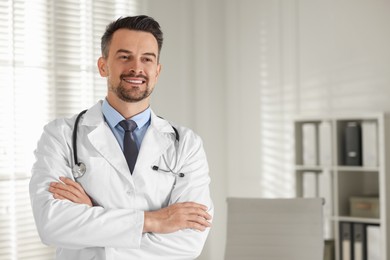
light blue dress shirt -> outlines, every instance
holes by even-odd
[[[105,98],[102,105],[102,111],[106,121],[111,129],[119,144],[123,151],[123,144],[125,130],[124,132],[123,128],[119,124],[119,122],[125,119],[122,115],[111,106]],[[140,149],[141,144],[144,137],[147,129],[150,126],[151,110],[149,106],[147,109],[129,119],[136,121],[137,127],[133,132],[133,137],[137,145],[138,149]]]

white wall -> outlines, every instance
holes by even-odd
[[[300,54],[298,58],[299,70],[300,92],[299,99],[302,103],[299,109],[302,113],[308,109],[316,111],[336,113],[345,112],[359,112],[383,110],[390,111],[390,102],[388,102],[390,95],[390,51],[389,47],[390,41],[390,31],[388,27],[390,20],[390,2],[385,0],[367,1],[363,0],[353,1],[321,1],[321,6],[313,5],[313,1],[299,1],[299,32],[298,37]],[[310,97],[324,101],[319,103],[309,102]]]
[[[154,99],[154,109],[169,119],[191,127],[203,137],[210,164],[212,181],[212,195],[217,209],[212,231],[205,251],[200,259],[223,259],[225,239],[226,211],[225,197],[229,196],[270,197],[286,197],[294,195],[294,181],[292,173],[293,150],[292,129],[292,120],[295,116],[385,111],[390,112],[390,21],[390,2],[386,0],[317,0],[163,0],[149,0],[147,11],[161,23],[165,34],[165,44],[162,55],[163,71]]]

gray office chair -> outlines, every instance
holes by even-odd
[[[318,198],[308,199],[304,198],[282,199],[240,198],[227,198],[228,208],[227,237],[225,256],[225,260],[322,260],[324,251],[322,211],[322,199]]]

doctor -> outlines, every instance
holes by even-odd
[[[123,260],[136,259],[149,260],[164,259],[195,259],[201,252],[208,234],[213,211],[213,206],[209,192],[208,164],[201,140],[195,133],[184,127],[173,126],[165,120],[156,116],[150,107],[150,96],[156,84],[161,68],[159,60],[163,39],[159,24],[150,17],[142,16],[120,18],[108,25],[101,41],[102,55],[97,62],[100,75],[107,78],[108,89],[106,98],[93,106],[81,117],[77,127],[77,159],[85,164],[86,172],[76,179],[71,171],[75,164],[72,134],[75,126],[76,116],[69,119],[58,119],[46,125],[35,152],[36,160],[33,166],[30,184],[30,197],[37,229],[43,243],[57,247],[56,259],[76,260],[101,259]],[[132,121],[136,128],[127,139],[122,120]],[[129,141],[136,145],[131,158],[127,160],[123,152]]]

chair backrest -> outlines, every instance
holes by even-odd
[[[323,233],[322,208],[322,198],[269,199],[255,198],[227,198],[228,207],[227,236],[225,255],[225,260],[318,260],[322,260],[324,248]]]

